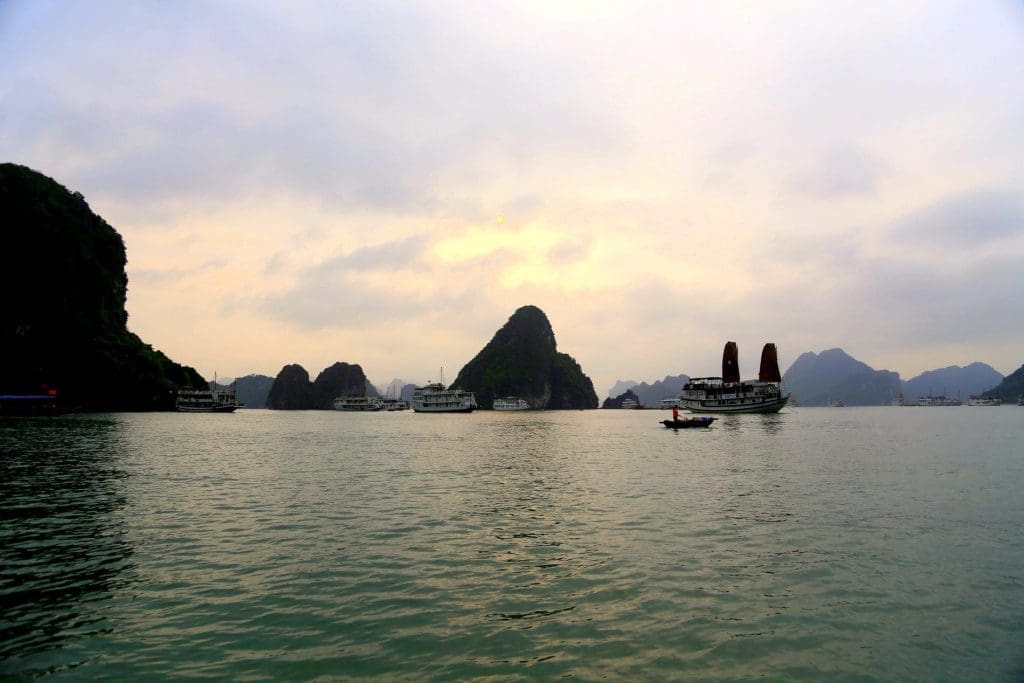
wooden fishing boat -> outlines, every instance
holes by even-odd
[[[683,418],[674,420],[662,420],[661,423],[667,428],[673,429],[709,427],[718,418],[702,416],[698,417]]]

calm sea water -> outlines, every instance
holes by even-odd
[[[230,415],[129,414],[0,420],[0,679],[54,674],[66,678],[151,679],[326,680],[371,677],[414,680],[517,679],[1022,680],[1024,674],[1024,409],[1014,407],[789,409],[780,415],[723,417],[709,430],[667,431],[657,411],[579,411],[442,415],[245,411]]]

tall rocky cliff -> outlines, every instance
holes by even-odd
[[[0,229],[3,235],[3,247],[0,251],[0,286],[5,295],[0,314],[0,392],[33,393],[45,386],[55,389],[62,405],[87,410],[139,410],[171,408],[177,387],[204,387],[207,382],[192,368],[177,364],[127,330],[126,294],[127,290],[126,253],[122,237],[89,207],[82,195],[27,167],[6,163],[0,165]]]
[[[1020,396],[1024,396],[1024,364],[1021,367],[1006,377],[994,388],[984,392],[983,396],[1002,399],[1005,402],[1015,402]]]
[[[306,409],[333,409],[334,399],[340,396],[377,396],[377,392],[367,380],[360,365],[338,362],[321,372],[313,382],[310,382],[308,371],[296,364],[284,366],[275,379],[266,400],[266,407],[272,409],[289,410]]]
[[[477,401],[481,408],[491,408],[496,397],[517,396],[526,400],[532,408],[552,409],[596,408],[599,404],[591,379],[585,375],[577,362],[567,354],[558,352],[554,332],[545,314],[535,306],[524,306],[517,310],[484,348],[461,370],[452,386],[475,392]]]

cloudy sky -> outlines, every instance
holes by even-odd
[[[30,166],[83,193],[91,206],[124,236],[128,249],[129,327],[143,339],[206,375],[276,374],[286,363],[300,363],[313,375],[337,360],[360,363],[373,382],[436,380],[440,365],[450,380],[521,304],[536,304],[548,314],[561,350],[576,357],[602,396],[617,378],[652,381],[670,373],[717,374],[723,342],[737,340],[744,377],[755,373],[761,344],[775,341],[783,370],[801,353],[839,346],[870,365],[909,377],[929,369],[982,360],[1006,375],[1024,363],[1024,6],[1018,2],[507,2],[58,2],[0,2],[0,159]]]

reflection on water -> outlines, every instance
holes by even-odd
[[[773,413],[769,414],[729,414],[717,416],[719,421],[712,427],[717,427],[727,432],[754,431],[760,434],[775,435],[779,434],[783,428],[787,417],[787,413]]]
[[[23,661],[15,668],[24,671],[33,654],[67,646],[69,640],[101,632],[109,628],[89,603],[108,598],[122,585],[122,573],[128,567],[132,549],[124,540],[123,511],[125,507],[124,477],[113,455],[118,452],[119,424],[113,419],[68,417],[64,418],[5,418],[0,423],[0,546],[3,560],[0,569],[0,655],[1,673],[15,656]]]

